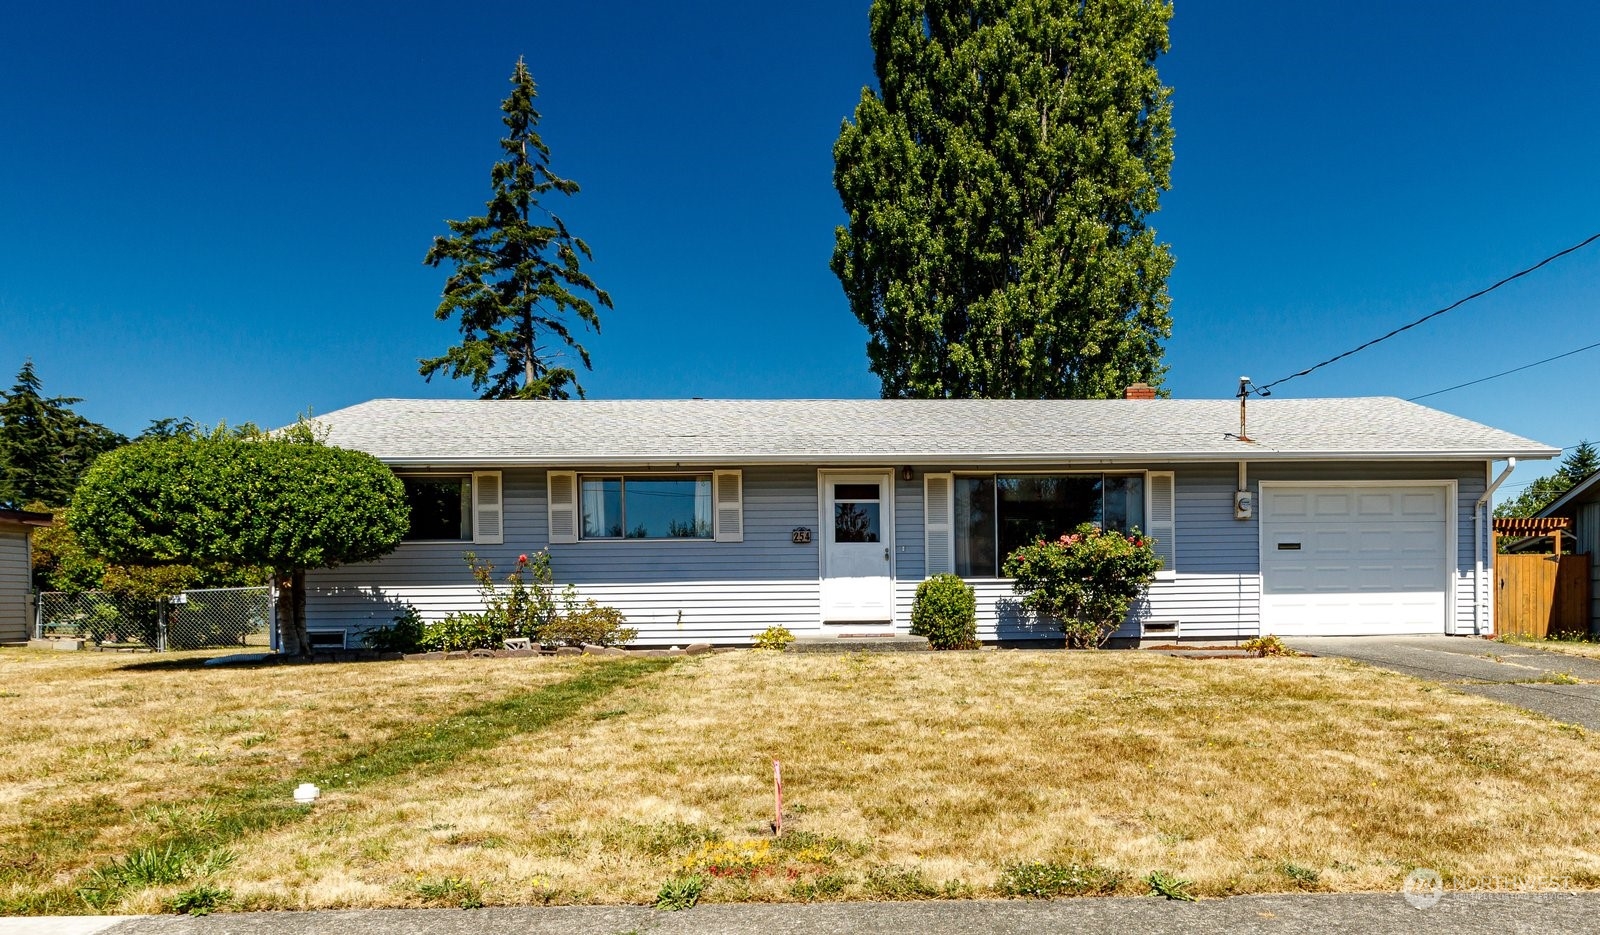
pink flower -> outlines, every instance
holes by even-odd
[[[529,561],[528,557],[525,553],[519,555],[517,560],[519,564],[527,564]]]

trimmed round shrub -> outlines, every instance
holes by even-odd
[[[927,637],[932,648],[942,650],[976,649],[979,645],[976,636],[976,601],[974,591],[959,576],[947,573],[933,576],[919,584],[912,609],[910,633]]]

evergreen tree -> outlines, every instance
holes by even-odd
[[[1535,479],[1516,497],[1495,507],[1494,515],[1498,517],[1534,517],[1572,488],[1600,469],[1600,451],[1587,441],[1582,441],[1562,461],[1553,474]]]
[[[468,377],[484,399],[568,398],[570,390],[584,396],[575,369],[559,362],[566,346],[587,369],[592,369],[589,353],[574,335],[572,317],[598,334],[600,326],[594,303],[612,308],[611,298],[582,270],[580,258],[593,260],[588,246],[539,200],[546,194],[576,195],[579,185],[550,171],[549,152],[536,130],[540,115],[533,107],[537,87],[520,57],[511,79],[512,93],[501,105],[509,135],[500,141],[505,157],[493,166],[491,177],[494,192],[485,215],[447,223],[451,236],[436,238],[424,261],[433,267],[449,262],[453,267],[435,315],[440,321],[456,317],[463,341],[438,357],[419,360],[421,373],[426,379],[443,370],[454,378]]]
[[[1579,443],[1563,461],[1558,472],[1574,485],[1582,481],[1600,469],[1600,453],[1593,444],[1585,440]]]
[[[54,506],[67,504],[78,481],[97,456],[127,442],[123,436],[74,412],[71,407],[82,400],[74,397],[46,397],[31,359],[24,363],[10,392],[0,391],[0,507],[19,508],[25,503],[39,502]]]
[[[869,331],[868,356],[886,397],[1091,398],[1116,396],[1131,381],[1160,382],[1162,341],[1171,335],[1166,281],[1173,259],[1145,223],[1170,183],[1172,156],[1169,92],[1156,74],[1155,59],[1167,49],[1171,4],[1158,0],[873,0],[870,17],[878,90],[864,89],[853,122],[845,122],[835,146],[835,182],[849,221],[837,231],[832,265],[856,316]]]

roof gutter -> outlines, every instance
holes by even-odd
[[[1039,466],[1135,464],[1204,463],[1336,461],[1407,462],[1549,459],[1560,454],[1556,449],[1530,449],[1511,452],[1476,450],[1439,450],[1396,452],[1349,451],[1285,452],[1262,451],[1243,458],[1237,450],[1179,453],[1154,451],[1146,453],[1063,453],[1059,455],[975,452],[842,454],[819,452],[800,454],[703,453],[685,456],[626,456],[504,457],[477,455],[435,456],[374,454],[379,460],[391,466],[405,468],[454,467],[531,467],[560,468],[729,466],[734,465],[891,465],[932,466],[1035,465]]]
[[[1477,591],[1477,599],[1474,610],[1474,635],[1486,635],[1483,618],[1491,612],[1491,583],[1485,580],[1485,545],[1484,526],[1488,504],[1494,493],[1513,472],[1517,463],[1516,457],[1506,459],[1506,468],[1490,482],[1482,496],[1476,501],[1474,512],[1475,579]],[[1492,461],[1486,464],[1486,476],[1492,469]],[[1490,620],[1492,630],[1492,616]]]

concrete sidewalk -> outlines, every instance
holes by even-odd
[[[1575,933],[1594,931],[1600,914],[1600,894],[1482,894],[1446,892],[1436,906],[1415,909],[1400,894],[1290,895],[1239,897],[1188,904],[1137,898],[1095,898],[1054,901],[941,901],[912,903],[774,904],[714,905],[668,914],[641,907],[574,907],[226,914],[197,918],[169,916],[136,918],[99,929],[15,928],[53,920],[0,920],[0,935],[48,931],[88,935],[91,931],[114,935],[435,935],[689,935],[731,935],[756,932],[783,935],[836,935],[868,931],[876,935],[1001,935],[1070,932],[1098,935],[1204,933],[1251,935],[1295,935],[1336,931],[1353,935],[1406,932],[1421,935],[1503,935],[1508,932]]]
[[[1283,640],[1291,648],[1321,656],[1339,657],[1360,661],[1388,670],[1435,681],[1463,691],[1499,700],[1565,722],[1600,731],[1600,660],[1540,650],[1525,646],[1465,637],[1425,636],[1421,637],[1308,637]],[[1559,685],[1551,680],[1566,676],[1582,680],[1582,684]]]

